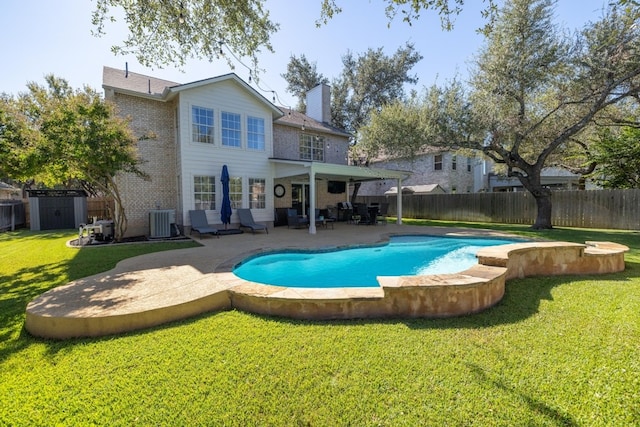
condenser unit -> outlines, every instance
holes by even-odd
[[[150,238],[160,238],[171,237],[171,228],[175,221],[175,210],[152,210],[149,217],[150,229]]]

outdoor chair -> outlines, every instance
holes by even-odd
[[[380,203],[377,215],[376,220],[383,225],[387,225],[387,217],[388,213],[389,203]]]
[[[266,225],[257,223],[254,221],[251,210],[246,208],[241,209],[237,209],[238,217],[239,215],[240,225],[241,228],[250,228],[254,235],[256,230],[264,230],[268,235],[268,229]]]
[[[191,228],[190,235],[195,231],[199,232],[200,238],[202,238],[202,234],[209,234],[216,235],[219,239],[219,230],[209,225],[207,220],[205,210],[190,210],[189,215],[191,223]]]
[[[292,227],[299,228],[303,226],[308,226],[309,222],[308,219],[303,217],[298,214],[296,209],[287,209],[287,226],[288,228]]]
[[[360,219],[356,223],[360,225],[365,224],[369,225],[375,223],[375,213],[372,219],[372,210],[364,204],[359,204],[354,206],[356,214]]]

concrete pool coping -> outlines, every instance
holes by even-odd
[[[478,252],[479,264],[463,272],[445,275],[385,277],[379,278],[380,288],[348,288],[314,289],[286,288],[243,281],[230,272],[234,264],[252,254],[280,249],[313,249],[378,243],[387,240],[390,235],[417,234],[452,236],[517,237],[487,230],[411,226],[407,225],[363,226],[338,223],[335,228],[311,235],[299,230],[278,228],[270,230],[269,234],[248,234],[201,239],[202,247],[149,254],[121,261],[113,270],[78,280],[46,292],[27,305],[25,327],[32,335],[56,339],[117,334],[150,327],[208,312],[237,309],[256,313],[302,319],[336,319],[402,317],[444,317],[464,315],[484,310],[496,304],[503,297],[505,282],[510,278],[546,274],[600,274],[624,270],[624,253],[628,250],[625,246],[607,242],[590,242],[583,244],[560,242],[531,242],[484,248]],[[78,250],[101,250],[97,248],[84,248]]]

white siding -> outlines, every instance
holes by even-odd
[[[210,224],[221,224],[220,213],[222,194],[220,179],[222,167],[226,164],[232,177],[242,177],[243,189],[243,207],[249,207],[249,178],[260,178],[265,179],[266,209],[253,209],[254,220],[259,221],[273,221],[273,185],[271,165],[268,160],[273,151],[273,122],[271,110],[234,81],[228,80],[180,92],[179,111],[179,163],[181,167],[181,181],[180,190],[185,221],[189,222],[187,211],[194,208],[193,186],[193,177],[197,175],[216,176],[216,211],[206,211]],[[191,110],[192,106],[214,109],[214,144],[192,142],[192,117]],[[241,148],[223,147],[221,143],[221,111],[239,114],[241,118]],[[247,149],[247,116],[263,118],[265,126],[265,151],[260,151]],[[230,222],[238,223],[235,210]]]

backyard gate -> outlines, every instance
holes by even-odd
[[[87,222],[87,208],[86,193],[82,190],[27,190],[29,196],[31,231],[45,230],[66,229],[80,228],[80,224]]]

